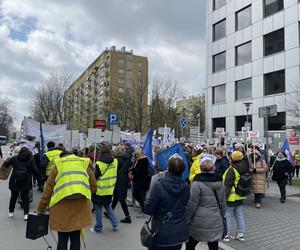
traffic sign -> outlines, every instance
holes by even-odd
[[[180,126],[183,128],[187,127],[187,119],[185,117],[181,117],[180,122]]]
[[[108,124],[111,125],[118,125],[119,123],[119,115],[116,113],[109,112],[108,115]]]

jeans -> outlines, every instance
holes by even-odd
[[[263,194],[260,193],[256,193],[254,194],[255,198],[254,196],[255,200],[255,203],[257,203],[261,204],[262,200],[262,198]]]
[[[195,250],[196,247],[199,242],[200,241],[195,240],[194,238],[190,236],[189,239],[189,240],[186,244],[186,250]],[[218,245],[218,241],[213,241],[215,242],[207,242],[208,248],[210,250],[217,250],[219,249]]]
[[[231,232],[231,219],[233,213],[235,215],[238,231],[238,233],[245,233],[245,225],[243,215],[243,209],[241,204],[240,206],[236,207],[227,207],[226,215],[227,225],[227,235],[229,236]]]
[[[122,209],[126,217],[129,217],[130,215],[128,210],[128,206],[127,206],[125,198],[124,200],[119,200],[114,197],[112,203],[111,207],[113,208],[111,209],[115,209],[116,206],[118,202],[120,202]]]
[[[148,249],[151,250],[181,250],[182,246],[182,244],[178,244],[180,245],[172,246],[168,246],[164,247],[160,246],[153,246],[150,248]]]
[[[71,243],[70,247],[70,250],[80,250],[80,230],[75,230],[77,231],[67,232],[58,232],[58,239],[57,250],[67,250],[68,248],[68,244],[69,238]]]
[[[24,210],[24,214],[28,214],[29,212],[29,190],[26,190],[22,191],[11,191],[11,196],[9,206],[9,212],[13,213],[15,208],[15,205],[17,201],[19,194],[19,192],[21,192],[22,206]]]
[[[102,230],[103,225],[102,224],[102,205],[95,204],[95,205],[96,223],[94,227],[95,232],[101,232]],[[117,227],[119,222],[110,204],[105,206],[104,207],[107,213],[109,219],[114,229],[115,228]]]
[[[285,178],[284,180],[278,181],[277,182],[278,185],[280,190],[281,195],[281,199],[284,200],[286,200],[286,189],[287,181]]]

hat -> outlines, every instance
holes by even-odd
[[[244,148],[244,145],[240,143],[236,143],[234,146],[236,150],[237,149],[241,147]]]
[[[243,160],[244,157],[242,152],[238,151],[234,151],[231,155],[232,161],[234,162],[238,162],[242,160]]]

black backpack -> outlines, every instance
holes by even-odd
[[[22,163],[18,162],[18,163],[15,169],[14,168],[15,175],[15,179],[17,186],[22,186],[26,184],[27,184],[28,174],[28,168],[27,164]]]
[[[250,172],[245,172],[247,173],[240,174],[240,178],[238,182],[236,187],[235,188],[236,193],[241,196],[246,196],[250,194],[251,194],[252,175]]]

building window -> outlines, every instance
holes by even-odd
[[[251,5],[241,10],[236,13],[236,30],[240,30],[251,25],[252,20]]]
[[[213,56],[213,72],[217,72],[220,71],[225,70],[226,66],[226,53],[224,50],[224,52],[217,54]]]
[[[252,44],[251,42],[247,42],[247,43],[240,45],[236,47],[236,65],[242,65],[251,62],[252,58],[252,47],[251,49]]]
[[[226,121],[225,117],[220,117],[222,118],[213,118],[212,121],[212,131],[215,132],[216,130],[216,128],[224,128],[226,132]]]
[[[213,0],[213,6],[214,10],[215,10],[225,5],[226,4],[226,0]]]
[[[212,95],[213,103],[213,104],[222,103],[224,103],[226,100],[226,89],[225,84],[219,86],[213,87],[212,91],[213,97]]]
[[[266,95],[270,95],[274,94],[283,93],[285,92],[285,70],[281,70],[279,71],[278,71],[270,73],[264,75],[264,94]]]
[[[118,73],[123,74],[124,74],[125,70],[124,72],[124,69],[118,69]]]
[[[138,71],[138,77],[142,77],[142,71]]]
[[[241,81],[236,81],[235,86],[235,96],[236,100],[238,100],[250,98],[252,97],[252,78],[247,78],[249,79],[239,80]]]
[[[245,127],[245,122],[247,122],[247,115],[242,115],[244,116],[236,116],[235,119],[235,125],[236,131],[242,131],[242,127]],[[251,127],[250,130],[252,130],[252,119],[252,115],[248,115],[248,122],[250,122],[251,123]]]
[[[138,62],[138,67],[142,67],[142,62]]]
[[[122,83],[120,84],[124,83],[124,79],[123,78],[119,78],[118,81],[118,83]]]
[[[224,38],[226,35],[226,19],[224,19],[219,22],[213,25],[213,41],[214,41]]]
[[[124,93],[124,88],[118,88],[118,92],[120,93]]]
[[[119,59],[118,62],[120,64],[124,64],[125,62],[125,60],[123,59]]]
[[[264,0],[264,16],[266,17],[271,15],[283,9],[284,5],[284,0]]]
[[[267,56],[284,50],[285,43],[284,42],[284,28],[278,30],[265,35],[264,36],[264,55]]]
[[[286,130],[282,127],[286,125],[286,113],[284,112],[281,112],[277,113],[277,116],[269,117],[268,118],[268,130],[271,131],[282,130]]]

